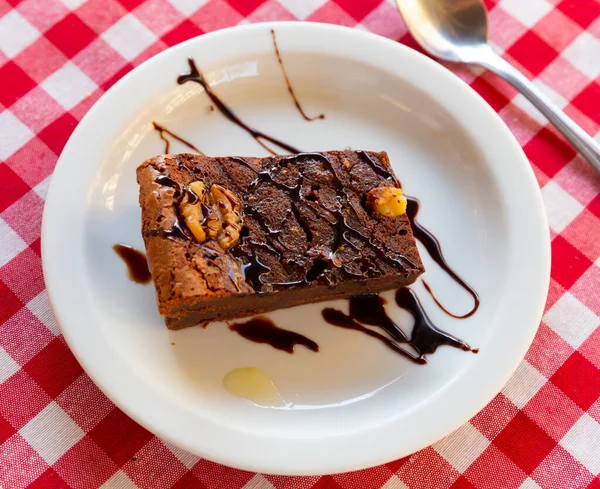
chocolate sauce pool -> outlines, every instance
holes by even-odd
[[[277,327],[270,319],[263,317],[256,317],[246,322],[229,324],[229,328],[245,338],[256,343],[265,343],[277,349],[293,354],[295,345],[302,345],[314,352],[318,352],[319,348],[318,344],[301,334]]]
[[[144,253],[130,246],[121,244],[114,244],[113,249],[117,254],[125,263],[127,267],[129,276],[132,281],[142,284],[148,283],[151,279],[151,275],[147,264],[146,257]]]
[[[326,322],[335,326],[359,331],[377,339],[394,351],[419,364],[427,363],[426,355],[434,353],[440,345],[446,345],[475,353],[479,351],[473,349],[465,342],[437,328],[428,317],[416,295],[410,288],[402,287],[396,291],[396,302],[399,307],[408,311],[413,317],[415,321],[410,339],[387,314],[384,307],[386,301],[378,295],[368,295],[356,296],[349,299],[350,310],[348,315],[339,310],[331,308],[323,308],[322,315]],[[375,326],[381,329],[387,336],[376,331],[366,328],[363,324]],[[406,344],[411,347],[415,353],[399,345]]]

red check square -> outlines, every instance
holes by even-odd
[[[207,489],[205,485],[200,481],[196,477],[190,470],[186,474],[173,485],[171,489]]]
[[[38,385],[48,393],[48,395],[54,398],[67,388],[83,371],[81,367],[61,337],[57,337],[51,341],[48,345],[26,364],[23,366],[23,370],[27,373],[36,381]]]
[[[162,39],[168,46],[172,46],[184,41],[190,39],[199,35],[203,33],[203,31],[189,20],[184,20],[184,21],[162,37]]]
[[[327,475],[322,477],[313,485],[311,489],[343,489],[332,477]]]
[[[35,87],[36,85],[35,81],[22,69],[18,65],[11,61],[0,67],[0,80],[2,80],[2,88],[0,91],[0,102],[6,107],[8,107],[18,100]]]
[[[15,429],[4,417],[0,415],[0,446],[8,439],[16,433]]]
[[[381,3],[381,0],[364,0],[360,1],[348,0],[334,0],[343,10],[351,16],[358,21],[360,21],[376,7]]]
[[[600,396],[600,370],[597,368],[580,353],[576,351],[572,355],[550,379],[556,386],[560,389],[582,409],[587,410]]]
[[[246,17],[257,8],[264,3],[265,0],[227,0],[228,3],[239,12],[242,16]]]
[[[600,81],[596,81],[591,83],[584,89],[572,100],[572,104],[591,119],[600,125]]]
[[[600,17],[600,3],[595,0],[564,0],[556,6],[571,19],[579,23],[582,27],[587,28],[592,22]]]
[[[557,444],[538,424],[530,419],[526,414],[520,411],[494,440],[493,443],[517,465],[526,473],[529,474],[540,464]]]
[[[552,241],[552,270],[551,272],[552,278],[559,282],[562,286],[568,289],[573,285],[590,266],[592,262],[576,248],[560,235]]]
[[[2,306],[0,309],[0,324],[4,323],[20,310],[24,305],[20,299],[9,289],[5,283],[0,280],[0,303]]]
[[[499,91],[482,77],[478,77],[470,86],[480,95],[484,98],[493,109],[498,112],[508,104],[510,100],[507,96]]]
[[[460,475],[450,488],[451,489],[477,489],[474,485],[469,482],[463,475]]]
[[[532,74],[536,76],[544,70],[558,55],[557,51],[544,41],[536,34],[532,31],[529,31],[519,39],[512,47],[507,50],[507,53]]]
[[[119,1],[127,10],[132,11],[138,7],[140,5],[146,1],[147,0],[119,0]]]
[[[68,57],[71,58],[88,45],[96,38],[96,33],[76,15],[71,13],[46,32],[46,37]]]
[[[571,160],[575,157],[577,153],[567,142],[560,138],[548,128],[542,128],[523,148],[528,158],[538,167],[551,177],[559,171]]]
[[[90,438],[119,466],[123,465],[141,449],[154,436],[118,409],[114,408],[109,414],[92,429],[89,433]]]
[[[60,155],[66,143],[78,122],[71,114],[67,112],[52,123],[39,133],[38,136],[49,148],[53,150],[56,155]]]
[[[72,489],[57,473],[54,469],[50,467],[35,480],[32,484],[27,487],[27,489]]]

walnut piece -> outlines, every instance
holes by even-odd
[[[220,185],[214,184],[207,190],[203,181],[196,181],[189,184],[180,205],[180,211],[188,228],[198,242],[202,243],[209,238],[216,240],[223,249],[227,250],[235,245],[239,239],[242,226],[242,207],[240,199],[233,193]]]
[[[210,189],[210,201],[213,208],[216,208],[221,218],[222,228],[217,235],[216,238],[221,247],[226,250],[235,245],[239,239],[242,226],[242,210],[241,203],[237,196],[230,191],[219,185],[213,184]]]
[[[199,242],[204,242],[206,239],[206,234],[202,227],[203,216],[202,213],[201,204],[206,198],[206,191],[203,182],[199,181],[191,183],[188,187],[180,204],[180,211],[188,228]]]
[[[407,201],[400,188],[392,187],[377,187],[370,190],[367,196],[367,205],[374,211],[386,217],[396,217],[405,214],[406,212]]]

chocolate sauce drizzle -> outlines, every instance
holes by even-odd
[[[452,317],[459,319],[467,318],[473,315],[478,309],[480,305],[480,300],[477,292],[462,279],[449,265],[445,259],[442,252],[441,246],[437,238],[427,229],[420,224],[416,219],[420,206],[420,202],[416,197],[407,197],[407,207],[406,212],[410,222],[415,238],[422,243],[431,257],[454,281],[471,295],[474,302],[474,306],[470,311],[463,315],[456,315],[448,311],[437,299],[433,294],[427,283],[423,281],[426,289],[430,294],[438,306],[446,313]]]
[[[279,50],[274,29],[271,29],[271,33],[275,52],[285,80],[288,90],[299,112],[306,121],[313,121],[317,119],[325,119],[325,115],[322,113],[316,116],[312,117],[307,116],[300,103],[293,89],[290,81]]]
[[[262,141],[265,140],[273,144],[290,153],[300,153],[299,150],[290,145],[251,127],[240,119],[214,92],[201,73],[194,62],[193,58],[188,58],[188,62],[190,69],[189,73],[180,75],[177,79],[177,83],[181,85],[187,82],[194,82],[200,84],[204,89],[206,93],[217,109],[229,120],[241,128],[249,134],[263,147],[272,154],[277,154]]]
[[[164,127],[153,121],[153,128],[159,133],[159,137],[165,142],[165,153],[169,153],[170,147],[170,141],[165,137],[165,133],[199,154],[204,156],[204,153],[191,143],[177,135],[168,129]]]
[[[134,282],[142,284],[148,283],[151,279],[151,275],[147,263],[146,257],[144,253],[130,246],[122,244],[113,244],[113,249],[117,254],[125,263],[127,265],[129,278]]]
[[[253,217],[259,224],[265,234],[275,241],[282,230],[273,230],[265,224],[258,211],[247,197],[254,193],[260,184],[267,183],[287,193],[291,203],[291,211],[299,225],[304,231],[309,242],[312,238],[312,231],[301,214],[299,206],[300,202],[320,206],[333,218],[334,240],[324,267],[318,261],[313,263],[310,269],[306,269],[303,279],[287,282],[269,282],[263,277],[271,271],[269,267],[258,259],[255,252],[241,268],[247,280],[259,294],[264,285],[279,287],[294,287],[311,282],[324,274],[330,285],[335,286],[330,272],[334,268],[340,268],[344,274],[352,278],[366,279],[371,276],[377,276],[381,274],[376,262],[364,256],[362,266],[364,272],[358,274],[343,266],[337,255],[341,247],[345,245],[358,249],[356,243],[349,238],[350,235],[372,250],[379,260],[394,266],[417,268],[413,262],[403,255],[393,254],[384,248],[382,243],[365,235],[349,224],[342,210],[344,200],[351,204],[340,179],[331,161],[323,153],[301,153],[282,158],[278,163],[267,169],[257,170],[242,158],[236,157],[231,160],[255,172],[256,177],[243,192],[245,214]],[[318,161],[332,174],[332,181],[337,194],[338,205],[335,209],[331,209],[318,202],[307,201],[302,192],[302,184],[305,176],[297,165],[298,179],[294,185],[288,185],[275,178],[282,166],[300,163],[307,160]],[[377,168],[381,172],[387,171],[375,163],[368,155],[364,153],[372,168]],[[242,237],[242,242],[247,242],[254,251],[258,243]],[[315,267],[321,273],[314,274]],[[271,246],[269,251],[275,251]],[[281,253],[275,250],[281,256]]]
[[[359,331],[377,339],[391,349],[418,364],[423,364],[427,363],[426,355],[434,353],[440,345],[447,345],[467,351],[478,352],[470,347],[467,343],[437,328],[428,317],[416,295],[410,288],[402,287],[396,293],[396,302],[399,307],[408,311],[413,317],[415,321],[410,339],[387,314],[384,306],[386,302],[383,298],[377,295],[368,295],[356,296],[349,299],[350,310],[348,315],[339,310],[331,308],[326,308],[322,311],[322,315],[326,322],[335,326]],[[375,326],[384,331],[387,336],[364,326],[363,324]],[[408,344],[416,354],[400,346],[400,344]]]
[[[245,338],[256,343],[264,343],[268,344],[274,348],[293,354],[295,345],[302,345],[314,352],[318,352],[319,348],[318,344],[301,334],[277,327],[272,321],[265,317],[256,317],[246,322],[229,324],[229,328]]]

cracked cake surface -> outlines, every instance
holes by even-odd
[[[424,271],[405,210],[406,202],[385,153],[347,150],[259,158],[247,157],[209,157],[192,154],[165,154],[146,160],[137,169],[142,215],[142,231],[149,264],[156,290],[159,310],[169,328],[178,329],[203,321],[248,316],[280,308],[354,295],[372,293],[411,284]]]

